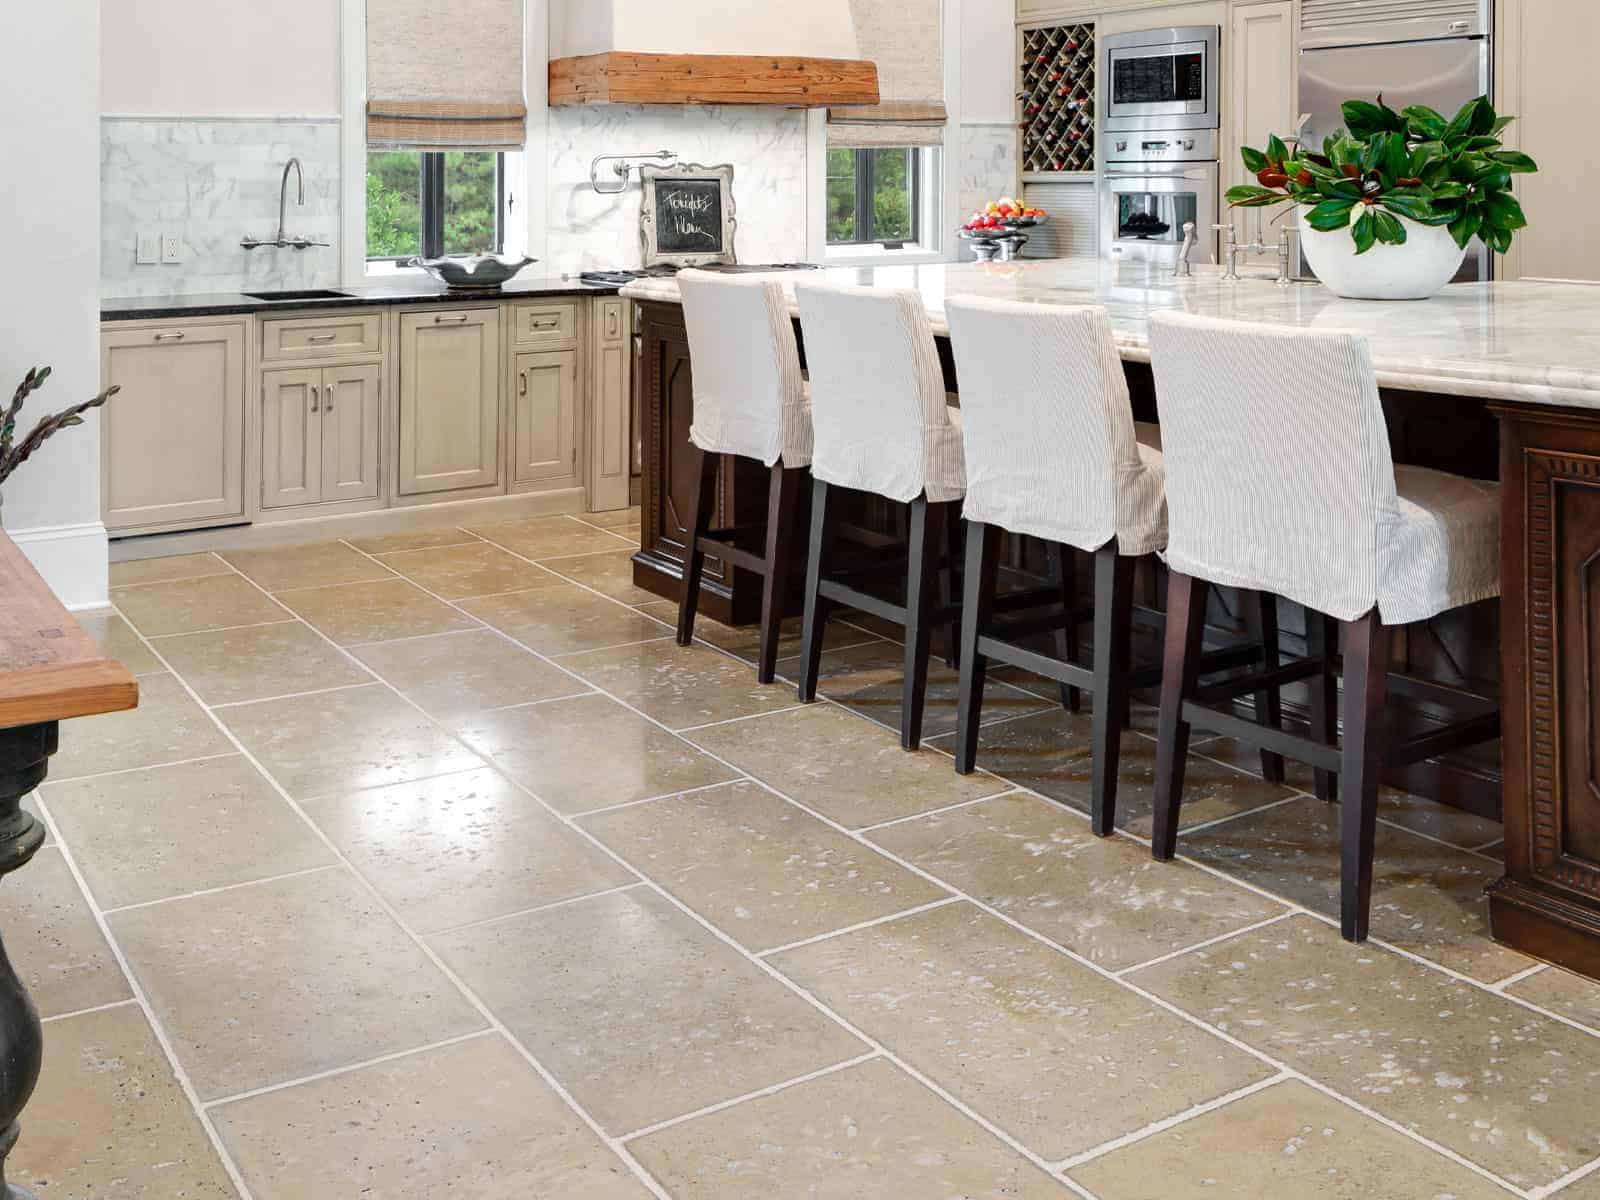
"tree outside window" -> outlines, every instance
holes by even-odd
[[[920,240],[920,151],[914,148],[851,149],[835,148],[827,152],[826,216],[828,244],[835,245],[883,244],[893,247]]]
[[[505,245],[502,225],[503,155],[495,152],[375,151],[369,154],[366,184],[367,259],[372,260],[396,259],[417,255],[430,258],[450,254],[497,254]]]

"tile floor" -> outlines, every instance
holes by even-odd
[[[1153,864],[1144,841],[1153,753],[1148,710],[1126,736],[1121,834],[1095,840],[1085,822],[1089,718],[1061,712],[1052,687],[1012,674],[992,683],[978,774],[960,779],[949,767],[954,674],[935,668],[925,751],[898,750],[898,647],[848,623],[831,630],[818,706],[753,681],[754,635],[702,621],[696,648],[671,643],[672,607],[633,587],[627,562],[637,514],[591,520],[561,517],[246,553],[189,555],[113,567],[115,610],[86,625],[142,678],[138,711],[71,723],[40,796],[52,837],[33,864],[0,887],[0,929],[46,1020],[46,1067],[10,1164],[11,1178],[47,1197],[795,1198],[1484,1197],[1600,1196],[1600,986],[1533,963],[1487,940],[1481,887],[1496,875],[1497,826],[1402,795],[1385,796],[1371,944],[1356,950],[1337,939],[1333,827],[1301,774],[1268,786],[1225,738],[1197,745],[1179,863]]]

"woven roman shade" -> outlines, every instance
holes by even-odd
[[[521,149],[525,141],[523,0],[367,0],[368,142],[373,146],[421,149]]]
[[[940,145],[947,118],[942,47],[941,0],[850,0],[860,57],[874,62],[878,66],[881,100],[878,105],[830,107],[828,142],[834,148],[863,148]]]

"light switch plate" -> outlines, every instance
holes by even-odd
[[[156,233],[141,233],[137,235],[136,263],[144,265],[155,264],[160,261],[161,245],[161,236]]]
[[[182,240],[180,235],[172,234],[162,235],[161,244],[161,262],[165,264],[174,264],[182,262]]]

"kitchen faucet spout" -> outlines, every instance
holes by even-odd
[[[305,184],[303,167],[298,157],[291,157],[285,165],[282,176],[280,190],[280,216],[277,237],[279,244],[286,242],[286,210],[290,168],[295,171],[298,181],[297,206],[303,207],[305,203]]]

